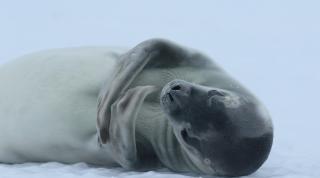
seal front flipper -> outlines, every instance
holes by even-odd
[[[109,140],[115,160],[123,167],[129,169],[142,169],[146,167],[150,167],[150,163],[145,164],[143,160],[139,158],[137,147],[135,132],[135,123],[138,112],[146,96],[157,89],[153,86],[138,86],[130,89],[111,106],[110,134],[110,140]]]
[[[169,41],[160,39],[151,39],[141,43],[121,56],[118,65],[117,70],[114,74],[112,81],[108,85],[109,88],[104,87],[100,92],[97,117],[97,130],[101,143],[106,143],[109,138],[109,126],[111,111],[111,106],[121,94],[125,93],[129,88],[132,82],[144,69],[157,68],[170,68],[187,66],[199,68],[213,67],[211,60],[196,51],[177,45]]]

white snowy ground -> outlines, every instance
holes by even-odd
[[[320,177],[319,107],[320,93],[320,22],[319,1],[304,1],[282,0],[256,1],[252,0],[234,1],[196,1],[192,2],[164,0],[156,2],[146,0],[140,1],[125,1],[110,2],[95,0],[88,1],[72,0],[38,1],[34,0],[24,1],[0,1],[0,62],[31,52],[49,48],[77,46],[99,45],[132,46],[146,39],[153,37],[160,37],[167,38],[203,51],[212,57],[228,71],[257,95],[265,104],[272,115],[275,129],[274,145],[269,158],[260,170],[247,177],[258,178],[313,178]],[[26,178],[59,177],[63,178],[86,177],[90,178],[107,177],[123,178],[136,177],[169,177],[173,178],[184,177],[197,177],[197,175],[184,175],[173,173],[167,170],[161,170],[141,173],[137,172],[129,172],[119,168],[115,169],[97,168],[81,163],[73,165],[68,165],[57,163],[27,164],[11,165],[0,164],[0,178]]]

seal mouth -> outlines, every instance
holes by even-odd
[[[169,93],[167,93],[168,96],[171,102],[175,101],[174,100],[171,94]]]
[[[179,107],[178,103],[177,103],[172,95],[173,94],[167,93],[166,93],[162,95],[161,96],[160,102],[161,106],[165,112],[166,113],[170,115],[170,113],[172,113],[179,110],[180,107]]]
[[[161,105],[165,106],[173,102],[173,100],[174,100],[172,96],[169,92],[170,91],[170,87],[167,85],[164,87],[163,88],[161,92],[160,99]]]

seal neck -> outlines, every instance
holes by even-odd
[[[136,121],[136,133],[139,139],[143,139],[142,143],[146,145],[151,145],[152,149],[156,155],[158,159],[164,167],[168,168],[177,172],[197,172],[202,173],[201,169],[197,168],[201,165],[196,165],[181,145],[174,133],[174,129],[165,115],[161,110],[160,105],[151,106],[150,103],[148,105],[144,105],[145,109],[140,112],[137,120]]]

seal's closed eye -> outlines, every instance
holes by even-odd
[[[186,139],[187,136],[188,138],[188,134],[186,130],[187,129],[184,129],[181,131],[181,135],[184,140]]]
[[[200,141],[195,135],[190,132],[192,132],[190,128],[185,128],[181,130],[181,136],[185,143],[189,145],[187,146],[191,146],[197,149],[198,150],[200,150]]]

